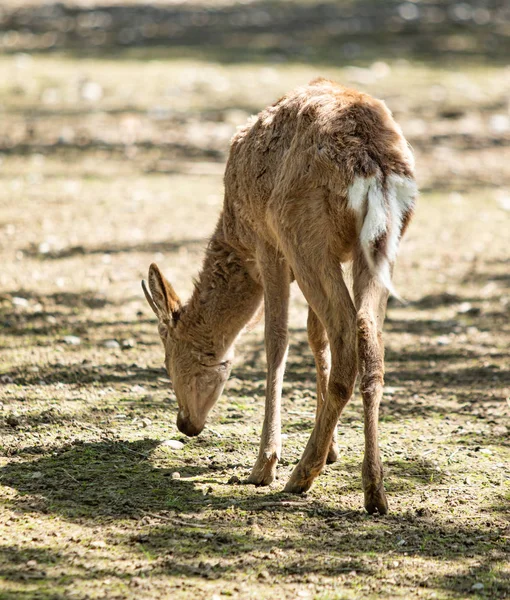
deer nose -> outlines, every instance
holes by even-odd
[[[188,417],[183,416],[181,412],[179,412],[177,418],[177,427],[179,431],[190,437],[196,436],[200,434],[204,426],[197,427],[190,421]]]

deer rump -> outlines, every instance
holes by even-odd
[[[370,270],[390,293],[399,298],[392,284],[391,271],[398,252],[399,242],[412,216],[417,190],[413,175],[414,159],[411,149],[384,103],[365,94],[345,88],[324,79],[319,79],[288,94],[253,118],[234,135],[225,175],[224,227],[227,238],[242,251],[252,252],[260,236],[278,246],[284,229],[292,237],[292,228],[304,238],[294,240],[296,244],[308,242],[316,252],[333,251],[343,263],[352,258],[352,251],[359,243]]]

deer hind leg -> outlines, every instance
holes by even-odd
[[[294,275],[310,306],[326,328],[331,350],[331,371],[327,387],[326,399],[319,413],[313,430],[303,454],[298,464],[295,468],[285,488],[286,492],[299,493],[307,491],[324,466],[333,441],[333,437],[340,414],[352,395],[357,372],[355,349],[355,309],[342,276],[341,265],[336,257],[329,256],[326,249],[321,256],[322,265],[307,265],[304,258],[294,255],[291,264]]]
[[[307,328],[309,344],[314,356],[316,368],[316,421],[320,413],[326,401],[331,364],[331,356],[327,334],[324,326],[311,307],[309,307],[308,312]],[[338,458],[337,431],[335,427],[326,462],[329,464],[334,463]]]
[[[388,293],[371,273],[362,252],[358,251],[354,260],[354,295],[357,314],[356,319],[358,365],[360,376],[360,389],[363,401],[364,417],[365,451],[362,469],[362,477],[366,510],[371,514],[377,511],[381,514],[386,514],[389,509],[383,485],[383,470],[378,443],[378,429],[379,407],[383,392],[384,364],[384,349],[382,337],[382,326],[384,319]]]
[[[277,463],[281,455],[281,402],[282,386],[288,347],[288,310],[290,286],[290,272],[289,267],[281,254],[273,248],[261,245],[257,252],[260,271],[264,290],[265,342],[267,361],[267,371],[265,412],[259,454],[248,481],[257,485],[269,485],[275,478]]]

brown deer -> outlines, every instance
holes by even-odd
[[[306,492],[327,461],[337,460],[336,426],[340,415],[352,394],[358,372],[364,410],[365,451],[362,472],[366,511],[386,513],[388,508],[383,485],[383,473],[378,444],[378,413],[383,389],[384,353],[381,331],[389,292],[393,293],[391,274],[401,237],[410,220],[417,191],[413,176],[414,161],[410,148],[384,102],[321,78],[286,95],[250,121],[234,135],[225,174],[224,207],[206,251],[204,262],[190,300],[184,305],[154,263],[149,270],[149,289],[142,283],[148,302],[159,319],[159,331],[165,350],[165,362],[178,402],[177,428],[188,436],[198,435],[204,427],[208,413],[221,394],[231,370],[235,341],[264,301],[267,380],[264,420],[259,454],[248,481],[257,485],[271,484],[281,452],[280,400],[288,345],[288,311],[290,283],[295,279],[308,303],[308,336],[317,369],[317,405],[315,426],[303,454],[284,490],[288,492]],[[352,262],[353,280],[352,298],[343,276],[342,263]]]

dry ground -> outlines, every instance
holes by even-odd
[[[504,598],[510,596],[509,543],[509,327],[510,281],[508,254],[510,215],[510,69],[477,61],[441,68],[440,62],[372,61],[344,68],[313,66],[288,60],[245,64],[165,57],[165,50],[129,49],[114,58],[18,53],[0,56],[0,320],[2,324],[0,380],[0,599],[192,598],[325,599],[416,598]],[[306,342],[306,307],[297,289],[293,291],[291,347],[284,391],[284,450],[278,480],[268,489],[242,485],[256,457],[262,418],[265,370],[261,326],[241,339],[234,373],[202,436],[186,440],[175,428],[176,402],[162,364],[163,356],[153,316],[138,285],[155,259],[184,298],[188,295],[222,200],[222,172],[229,138],[238,124],[286,90],[321,74],[385,98],[415,148],[422,195],[416,217],[402,246],[394,282],[409,304],[390,306],[386,326],[386,391],[381,413],[381,441],[391,515],[371,518],[363,512],[360,473],[363,443],[361,403],[356,392],[339,425],[340,461],[326,469],[305,498],[286,496],[280,491],[306,443],[313,422],[315,381],[312,358]],[[181,440],[185,447],[172,450],[166,440]]]

